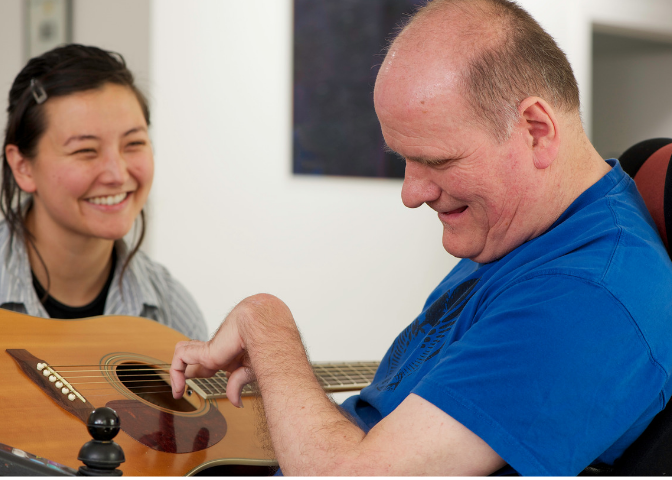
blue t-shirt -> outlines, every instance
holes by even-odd
[[[669,379],[672,362],[672,264],[633,181],[623,171],[616,160],[609,160],[612,170],[578,198],[544,234],[520,246],[501,259],[485,265],[462,259],[429,297],[422,313],[398,336],[386,354],[371,386],[342,404],[366,432],[396,408],[410,393],[415,393],[449,414],[487,442],[509,465],[522,475],[575,475],[593,462],[613,463],[667,403],[672,385]]]

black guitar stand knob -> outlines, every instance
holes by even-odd
[[[118,415],[112,408],[102,407],[92,411],[87,422],[87,428],[93,439],[85,444],[80,450],[78,459],[86,465],[79,468],[78,475],[85,476],[122,476],[122,471],[117,468],[126,460],[122,448],[112,440],[120,430],[120,421]]]

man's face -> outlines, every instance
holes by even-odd
[[[453,77],[446,75],[433,77],[432,67],[425,70],[408,65],[400,69],[384,65],[377,81],[374,96],[376,110],[387,146],[406,159],[406,170],[402,193],[403,203],[410,208],[416,208],[425,203],[437,212],[443,227],[443,246],[452,255],[484,263],[496,260],[535,235],[530,229],[529,206],[531,196],[531,181],[536,173],[521,129],[514,127],[510,140],[500,143],[481,126],[476,123],[473,112],[463,99]]]

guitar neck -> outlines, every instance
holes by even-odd
[[[317,363],[313,364],[313,370],[322,387],[329,392],[360,390],[365,387],[371,384],[380,362],[354,362],[352,363]]]
[[[313,363],[313,370],[318,381],[325,391],[329,392],[352,391],[360,390],[371,383],[380,362],[346,362],[342,363]],[[227,377],[222,370],[212,377],[191,379],[187,381],[188,386],[205,399],[225,398],[226,394]],[[253,387],[247,385],[243,390],[242,395],[250,395],[254,393]]]

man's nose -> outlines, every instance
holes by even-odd
[[[420,206],[424,203],[430,202],[439,198],[441,194],[441,190],[430,178],[430,168],[417,162],[406,160],[406,164],[405,175],[401,195],[403,204],[409,208],[416,208]]]

